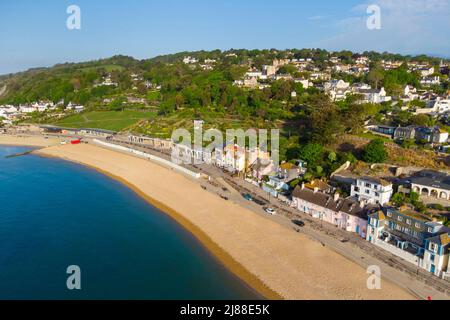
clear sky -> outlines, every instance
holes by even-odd
[[[355,51],[372,50],[411,54],[424,53],[450,57],[450,0],[279,0],[122,0],[37,0],[0,0],[0,74],[24,70],[31,67],[50,66],[56,63],[83,61],[107,57],[117,54],[129,55],[141,59],[163,54],[189,50],[203,50],[238,48],[307,48],[318,47],[331,50],[348,49]],[[366,11],[369,4],[377,4],[381,9],[381,30],[370,30],[365,26],[369,15]],[[81,30],[67,30],[67,7],[73,4],[81,8]]]

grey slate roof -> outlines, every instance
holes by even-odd
[[[408,179],[411,183],[425,186],[438,188],[448,190],[450,190],[450,176],[444,173],[436,171],[429,170],[425,170],[417,173]]]
[[[300,199],[328,209],[337,212],[342,212],[365,219],[367,219],[367,212],[366,208],[361,208],[360,203],[350,198],[344,199],[340,198],[336,201],[334,200],[334,196],[321,192],[315,192],[311,190],[307,189],[302,189],[301,187],[297,186],[292,195],[292,197]]]

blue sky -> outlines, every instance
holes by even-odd
[[[56,63],[84,61],[122,54],[142,58],[188,50],[243,48],[305,48],[317,47],[333,50],[348,49],[356,51],[373,50],[412,54],[424,53],[450,57],[450,0],[308,0],[190,0],[129,0],[125,1],[87,0],[0,0],[0,74],[24,70],[31,67],[50,66]],[[381,30],[367,30],[366,25],[368,15],[366,11],[369,4],[378,4],[381,9]],[[81,30],[70,30],[66,29],[67,7],[74,4],[81,8]]]

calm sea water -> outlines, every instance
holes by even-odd
[[[0,146],[0,299],[260,299],[258,295],[229,272],[206,251],[198,241],[166,215],[152,207],[123,185],[93,170],[57,159],[49,159],[31,155],[6,159],[7,155],[29,150],[25,148]],[[81,291],[69,291],[66,286],[67,277],[66,270],[69,265],[78,265],[81,269]]]

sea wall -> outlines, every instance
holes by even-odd
[[[167,167],[171,168],[180,172],[196,179],[200,178],[201,174],[194,172],[174,163],[156,156],[137,150],[119,145],[102,141],[101,140],[93,139],[93,142],[98,145],[105,147],[132,154],[160,164]]]

